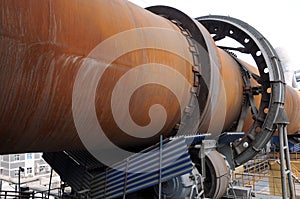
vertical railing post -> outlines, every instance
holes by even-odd
[[[159,199],[161,199],[162,185],[162,149],[163,143],[162,145],[163,139],[162,134],[160,137],[160,151],[159,155],[160,153],[159,162]]]
[[[126,199],[127,185],[128,170],[129,162],[129,158],[127,158],[126,161],[126,165],[124,177],[124,186],[123,195],[123,199]]]
[[[48,199],[49,199],[50,195],[50,193],[52,181],[53,169],[51,168],[50,178],[49,182],[48,193]]]

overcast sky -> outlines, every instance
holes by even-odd
[[[300,10],[299,1],[293,0],[254,0],[250,1],[230,0],[215,0],[211,1],[195,0],[129,0],[142,7],[146,7],[154,5],[167,5],[178,9],[195,18],[196,17],[212,14],[230,16],[244,21],[256,28],[258,30],[270,41],[274,48],[280,49],[280,54],[284,54],[285,58],[284,60],[286,65],[292,70],[300,69],[300,58],[299,54],[300,42],[297,38],[300,34],[300,28],[298,20],[300,19]]]

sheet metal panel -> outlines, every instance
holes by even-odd
[[[98,189],[101,189],[95,197],[98,198],[114,198],[122,196],[125,192],[128,194],[155,185],[159,183],[159,179],[160,163],[159,165],[160,154],[159,145],[156,145],[138,154],[128,158],[126,161],[123,161],[114,165],[114,169],[109,169],[99,177],[98,185]],[[162,165],[161,169],[162,173],[162,182],[166,181],[178,176],[191,172],[193,166],[189,155],[185,138],[179,138],[177,139],[163,141],[162,154]]]

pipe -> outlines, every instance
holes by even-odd
[[[2,93],[0,97],[0,135],[2,142],[0,146],[0,154],[23,152],[75,150],[84,148],[79,136],[76,122],[85,127],[87,136],[95,124],[87,118],[74,122],[74,109],[83,116],[90,114],[91,109],[84,104],[78,104],[74,107],[74,89],[79,73],[84,65],[87,69],[83,76],[85,84],[79,85],[79,97],[91,97],[85,93],[90,89],[88,82],[93,80],[96,75],[88,71],[89,67],[94,68],[94,63],[101,64],[109,62],[109,58],[114,58],[96,86],[96,94],[93,100],[97,119],[107,137],[121,147],[136,147],[150,145],[157,142],[161,134],[165,137],[171,136],[177,133],[173,130],[180,124],[181,116],[190,106],[190,102],[193,97],[191,90],[195,82],[195,70],[190,43],[177,25],[162,17],[151,13],[127,1],[110,0],[92,1],[71,0],[67,1],[42,0],[37,4],[35,0],[22,1],[12,0],[1,2],[0,51],[0,89]],[[238,64],[227,54],[217,48],[211,39],[211,44],[218,54],[214,59],[218,66],[215,76],[220,78],[216,86],[220,88],[219,92],[211,91],[213,103],[204,104],[209,112],[203,114],[199,129],[199,133],[210,131],[216,136],[223,130],[229,129],[237,120],[241,110],[243,95],[243,86]],[[175,94],[162,85],[153,83],[141,86],[132,95],[129,102],[129,115],[137,125],[144,126],[150,125],[154,129],[159,128],[159,121],[167,115],[162,129],[156,135],[152,136],[151,128],[143,136],[148,138],[138,138],[128,135],[118,126],[123,123],[125,129],[134,129],[135,127],[128,125],[129,119],[126,114],[120,114],[118,124],[113,116],[113,111],[110,105],[116,84],[129,72],[138,71],[138,75],[129,81],[122,81],[121,90],[127,89],[136,85],[149,77],[153,77],[162,82],[166,81],[179,95]],[[113,105],[115,110],[123,110],[125,98],[118,98]],[[102,53],[97,54],[97,45],[109,44],[103,53],[110,56],[104,58]],[[294,121],[299,121],[298,116],[293,112],[286,111]],[[296,103],[294,99],[289,99],[288,107],[293,107]],[[97,148],[102,147],[102,140],[98,140]],[[119,37],[127,36],[128,32],[130,36],[120,41]],[[158,106],[154,104],[159,104],[164,107],[165,113]],[[164,46],[170,47],[172,51],[165,51]],[[116,40],[112,43],[106,42],[112,38]],[[135,46],[148,47],[141,50]],[[151,40],[147,35],[151,31]],[[122,56],[117,56],[119,52],[123,52]],[[124,54],[125,48],[130,50]],[[150,30],[143,33],[143,29]],[[153,48],[158,46],[162,48]]]

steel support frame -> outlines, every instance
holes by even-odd
[[[196,18],[211,34],[214,34],[213,39],[216,41],[221,40],[228,37],[238,42],[244,46],[242,48],[220,47],[229,50],[234,50],[242,53],[249,54],[252,56],[256,63],[260,74],[257,78],[262,87],[261,92],[262,96],[258,113],[254,117],[254,122],[250,131],[246,133],[242,140],[236,143],[233,147],[235,154],[234,160],[236,165],[241,165],[254,157],[267,143],[271,138],[276,129],[276,124],[277,118],[280,114],[280,110],[284,103],[285,97],[285,82],[282,67],[276,51],[265,37],[257,30],[248,24],[240,20],[231,17],[214,15],[207,16]],[[263,110],[268,109],[267,113]]]
[[[242,53],[250,54],[254,59],[259,70],[260,76],[257,77],[262,87],[261,94],[263,95],[257,115],[254,115],[255,121],[251,129],[241,141],[234,146],[235,154],[235,164],[240,165],[254,157],[267,143],[277,128],[278,129],[280,144],[280,154],[282,186],[282,197],[287,199],[286,175],[288,175],[288,179],[290,194],[290,198],[295,198],[294,188],[292,180],[292,174],[290,162],[290,158],[288,146],[287,131],[288,118],[283,107],[285,99],[285,82],[282,67],[278,56],[275,50],[266,38],[249,24],[234,18],[224,16],[211,15],[197,18],[197,20],[205,26],[211,34],[214,34],[214,40],[217,41],[229,37],[243,45],[243,48],[221,47],[226,50],[231,50],[238,51]],[[250,142],[250,146],[243,148],[244,144]],[[264,114],[264,109],[268,108],[268,112]]]
[[[283,199],[287,199],[288,197],[287,187],[286,176],[288,177],[288,183],[289,187],[290,199],[295,199],[295,197],[294,186],[292,176],[292,171],[290,161],[290,157],[288,145],[287,130],[287,124],[283,124],[278,124],[278,130],[280,146],[280,161],[281,177],[282,191],[282,195]]]

